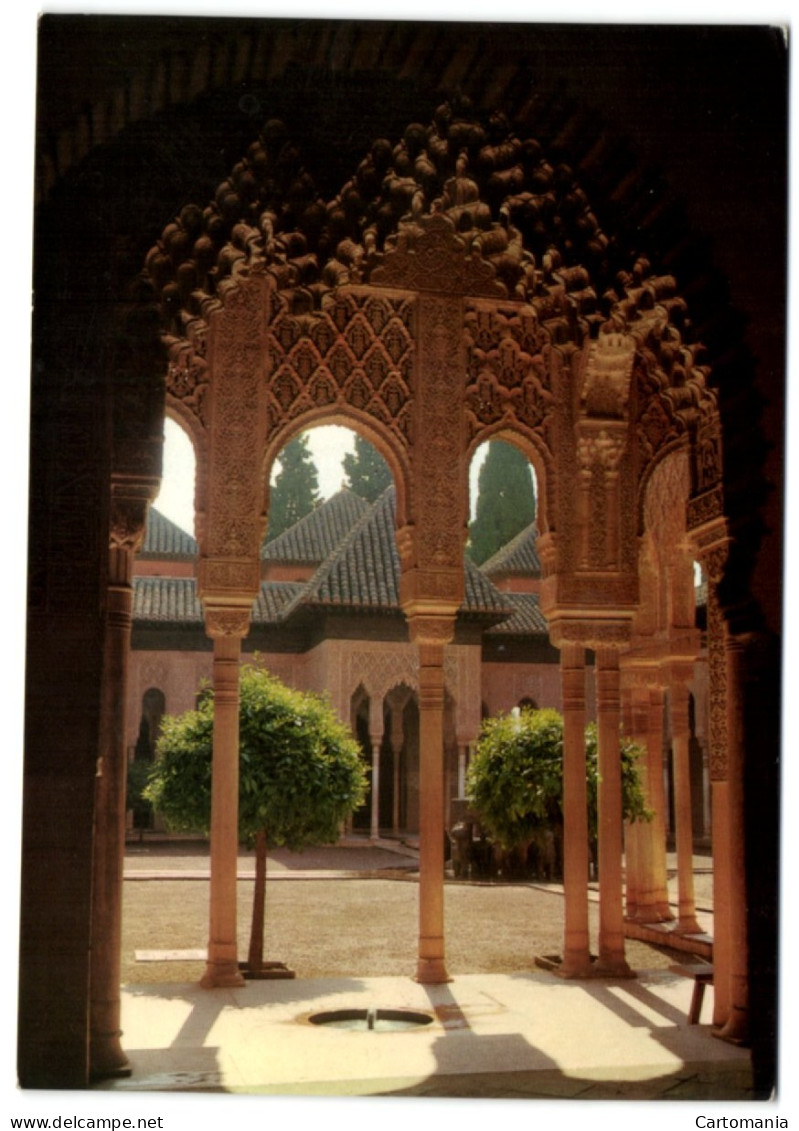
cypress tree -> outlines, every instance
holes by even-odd
[[[308,434],[302,434],[286,445],[280,456],[281,469],[271,490],[268,520],[267,541],[271,541],[313,510],[320,501],[317,470],[308,447]]]
[[[502,441],[491,441],[478,477],[478,496],[474,522],[470,524],[467,552],[473,561],[479,565],[486,561],[535,519],[536,507],[534,483],[530,463],[515,447]]]
[[[347,487],[356,494],[370,502],[374,502],[392,482],[391,470],[385,460],[372,444],[356,434],[354,452],[349,452],[344,455],[342,465],[347,477]]]

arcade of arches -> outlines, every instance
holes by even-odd
[[[236,946],[238,665],[260,583],[260,549],[268,516],[270,466],[287,440],[316,422],[348,423],[379,448],[394,476],[401,595],[418,701],[420,864],[418,950],[408,969],[422,982],[447,981],[443,901],[445,670],[456,617],[464,598],[463,549],[468,517],[468,465],[475,448],[493,436],[511,440],[531,460],[539,486],[540,601],[559,657],[564,725],[564,924],[561,972],[568,977],[627,976],[624,916],[655,923],[667,916],[660,759],[665,695],[674,753],[680,932],[692,933],[689,689],[700,644],[694,616],[694,561],[707,577],[710,762],[715,873],[715,1029],[729,1040],[748,1040],[750,1011],[745,839],[744,636],[731,616],[723,585],[735,540],[725,496],[726,439],[711,362],[690,332],[689,307],[676,277],[604,230],[575,171],[506,113],[459,96],[441,100],[394,137],[376,136],[337,195],[323,195],[288,121],[267,120],[208,202],[184,201],[152,247],[112,353],[109,549],[104,595],[94,750],[99,754],[88,903],[73,910],[92,926],[86,1043],[92,1075],[114,1074],[127,1063],[119,1035],[119,957],[124,816],[125,710],[134,557],[158,483],[164,405],[190,432],[197,457],[198,588],[213,652],[215,702],[208,987],[240,985]],[[600,927],[598,960],[589,957],[585,772],[586,652],[595,656],[600,782],[599,809]],[[647,783],[657,818],[628,840],[626,905],[618,739],[621,725],[648,750]],[[36,1050],[48,1045],[32,1018],[38,992],[31,980],[43,959],[32,956],[22,986],[23,1077],[42,1079]],[[72,1057],[61,1078],[80,1079],[77,1027],[70,1046],[68,1003],[53,1029]],[[367,688],[353,711],[368,735],[383,734],[384,718],[373,719]],[[408,706],[394,680],[390,691],[398,715]],[[25,801],[35,806],[36,775]]]

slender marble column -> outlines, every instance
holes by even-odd
[[[461,798],[465,797],[466,781],[466,777],[470,745],[467,743],[461,743],[458,748],[458,791],[457,796]]]
[[[380,753],[384,731],[384,708],[382,696],[372,696],[370,700],[369,715],[369,733],[372,757],[371,772],[371,796],[370,839],[379,840],[379,817],[380,779]]]
[[[411,636],[417,641],[419,650],[420,798],[419,915],[419,944],[416,980],[427,985],[450,981],[445,964],[444,929],[444,774],[443,770],[444,710],[444,642],[451,637],[452,624],[449,618],[410,617]]]
[[[565,976],[576,977],[588,975],[591,969],[588,914],[588,871],[589,867],[585,737],[585,650],[582,645],[562,644],[560,657],[564,724],[564,762],[563,787],[564,836],[563,857],[565,905],[564,912],[564,951],[561,971]]]
[[[625,822],[624,827],[625,897],[625,914],[627,919],[634,920],[638,919],[642,888],[644,881],[643,874],[646,866],[645,839],[641,834],[641,824],[637,822]],[[622,726],[625,734],[638,741],[642,729],[640,717],[640,693],[636,694],[638,689],[622,684]],[[646,782],[645,767],[641,767],[641,774],[644,791],[646,793]]]
[[[618,976],[628,976],[632,973],[625,959],[622,884],[623,828],[620,745],[620,685],[618,649],[600,646],[596,653],[598,732],[598,809],[600,914],[598,972]]]
[[[669,694],[671,721],[672,757],[674,772],[675,823],[678,881],[678,920],[674,930],[682,934],[692,934],[701,933],[701,928],[696,919],[693,871],[693,841],[690,772],[689,733],[689,710],[688,689],[685,679],[690,676],[690,672],[673,671]]]
[[[378,840],[380,835],[379,828],[379,799],[380,777],[380,755],[381,741],[371,736],[372,759],[371,764],[371,801],[370,840]]]
[[[649,716],[647,742],[647,777],[650,801],[654,816],[650,825],[651,837],[653,890],[648,901],[653,909],[656,921],[670,921],[675,918],[669,903],[666,849],[666,826],[663,754],[663,738],[665,695],[662,686],[651,686],[649,690]]]
[[[213,678],[214,698],[210,880],[210,918],[207,963],[201,984],[205,988],[244,985],[238,964],[236,898],[238,851],[239,725],[239,667],[241,639],[247,632],[249,611],[206,609],[207,633],[214,638]]]
[[[112,517],[109,581],[107,593],[108,608],[105,637],[101,727],[101,753],[98,765],[93,873],[93,886],[89,1060],[92,1079],[130,1075],[129,1061],[121,1046],[120,1010],[122,897],[125,827],[126,767],[125,726],[128,662],[132,621],[132,570],[134,553],[143,533],[146,511],[143,499],[132,503],[133,510],[118,504]]]
[[[392,752],[393,774],[392,823],[393,834],[397,835],[400,830],[400,818],[401,760],[404,741],[404,705],[400,706],[395,702],[392,706],[389,738]]]

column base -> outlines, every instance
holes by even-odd
[[[679,919],[672,929],[674,934],[683,935],[694,935],[706,933],[694,917],[685,919]]]
[[[595,964],[593,970],[593,976],[598,977],[621,978],[635,978],[635,973],[630,967],[624,958],[618,959],[604,959],[600,957]]]
[[[634,916],[625,917],[630,921],[643,924],[649,924],[675,921],[673,913],[663,913],[658,907],[650,907],[642,908],[638,907]]]
[[[453,979],[448,975],[443,958],[418,958],[417,969],[413,979],[420,984],[440,984],[449,982]]]
[[[121,1031],[111,1034],[102,1034],[91,1037],[90,1065],[89,1072],[91,1081],[112,1078],[123,1078],[131,1076],[132,1070],[127,1057],[120,1044]]]
[[[208,989],[228,987],[236,988],[245,986],[246,982],[238,967],[238,963],[232,964],[226,962],[217,964],[208,964],[205,972],[199,983],[201,988]]]
[[[589,954],[571,956],[565,955],[561,963],[553,970],[560,976],[567,979],[586,978],[594,977],[596,965]]]
[[[711,1031],[713,1036],[728,1043],[741,1047],[748,1047],[750,1043],[747,1012],[739,1008],[733,1007],[725,1024],[720,1027],[714,1027]]]

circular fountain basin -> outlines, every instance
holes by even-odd
[[[306,1020],[315,1025],[348,1030],[367,1032],[395,1032],[413,1030],[431,1023],[434,1019],[431,1014],[404,1009],[359,1008],[326,1011],[310,1015]]]

